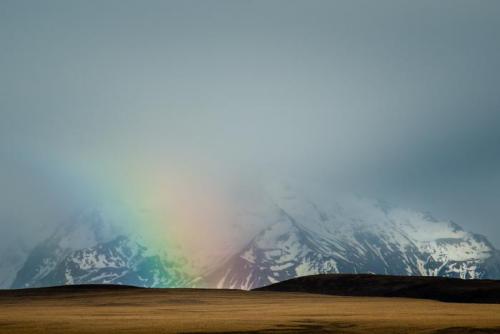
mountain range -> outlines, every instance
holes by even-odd
[[[70,223],[61,225],[53,235],[34,248],[30,253],[12,283],[11,288],[26,288],[73,284],[112,284],[131,285],[145,287],[188,287],[193,285],[194,277],[184,271],[185,260],[178,257],[170,257],[164,253],[152,250],[143,245],[138,237],[133,235],[122,235],[105,220],[106,216],[97,210],[87,210],[77,215]]]
[[[189,260],[179,255],[150,248],[138,237],[115,229],[106,223],[106,215],[98,210],[86,210],[59,227],[53,234],[30,251],[9,284],[4,287],[22,288],[85,283],[119,284],[149,287],[205,287],[253,289],[300,276],[324,273],[366,273],[408,276],[440,276],[467,279],[500,279],[500,253],[484,236],[466,231],[458,225],[450,221],[439,220],[426,213],[393,207],[380,201],[356,197],[327,198],[307,196],[296,191],[287,190],[268,198],[274,211],[269,219],[270,223],[233,254],[226,254],[225,260],[213,262],[219,264],[208,271],[192,271]]]
[[[393,208],[383,202],[360,198],[349,198],[321,204],[294,192],[275,198],[275,205],[281,214],[279,220],[260,232],[240,251],[206,277],[207,284],[222,288],[233,288],[252,289],[296,277],[322,273],[368,273],[388,275],[427,276],[440,276],[467,279],[500,278],[500,254],[484,236],[468,232],[453,222],[437,220],[429,214],[405,209]]]

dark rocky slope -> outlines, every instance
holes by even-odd
[[[492,280],[466,280],[453,278],[433,277],[366,275],[335,274],[324,274],[300,277],[277,283],[264,287],[255,289],[254,291],[302,292],[335,295],[346,296],[395,297],[430,299],[447,302],[476,303],[500,303],[500,281]]]

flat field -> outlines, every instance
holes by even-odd
[[[20,293],[9,291],[0,291],[0,333],[239,333],[432,333],[500,333],[500,304],[457,304],[415,299],[360,297],[346,297],[284,292],[251,292],[231,290],[175,289],[87,289],[79,291],[43,289],[38,292]]]

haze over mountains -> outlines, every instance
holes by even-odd
[[[170,0],[48,1],[0,1],[0,228],[0,286],[7,288],[85,282],[132,284],[147,286],[197,286],[250,288],[301,275],[319,272],[368,272],[410,275],[442,275],[469,278],[497,277],[500,240],[500,111],[500,19],[500,1],[435,0],[189,1]],[[298,187],[290,191],[265,191],[269,184],[284,180],[323,187],[314,195]],[[114,215],[115,202],[124,203],[124,214]],[[331,195],[337,192],[361,194],[353,198]],[[386,199],[391,206],[369,198]]]
[[[215,272],[209,276],[209,281],[218,287],[251,289],[295,277],[320,273],[371,273],[391,275],[439,276],[468,279],[481,278],[500,278],[500,254],[484,236],[468,232],[453,222],[437,220],[429,214],[391,207],[378,201],[359,198],[352,198],[330,203],[316,202],[300,194],[288,192],[275,199],[276,206],[281,214],[280,219],[257,235],[250,243]]]
[[[64,223],[48,238],[12,263],[10,267],[2,266],[2,288],[23,288],[70,284],[101,283],[123,284],[150,287],[208,287],[250,289],[300,276],[322,273],[370,273],[394,275],[439,276],[473,279],[500,279],[500,254],[485,237],[465,230],[455,223],[436,219],[429,214],[394,207],[379,201],[353,196],[328,197],[288,187],[279,187],[270,191],[268,196],[262,199],[267,203],[266,209],[249,207],[244,223],[251,225],[251,219],[255,220],[256,235],[241,229],[235,230],[244,241],[240,246],[227,248],[225,253],[216,252],[204,254],[210,261],[201,263],[187,252],[173,247],[155,247],[139,233],[116,225],[116,217],[111,219],[107,212],[97,209],[84,210]]]

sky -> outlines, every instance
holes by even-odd
[[[436,217],[452,220],[470,230],[485,234],[499,248],[500,242],[500,1],[273,1],[44,1],[2,0],[0,10],[0,240],[18,240],[30,244],[45,237],[56,223],[66,218],[74,209],[100,201],[124,200],[150,207],[165,204],[187,208],[179,219],[190,219],[199,212],[199,220],[209,210],[214,221],[225,215],[234,202],[233,189],[257,189],[277,180],[294,180],[386,200],[394,205],[432,212]]]

